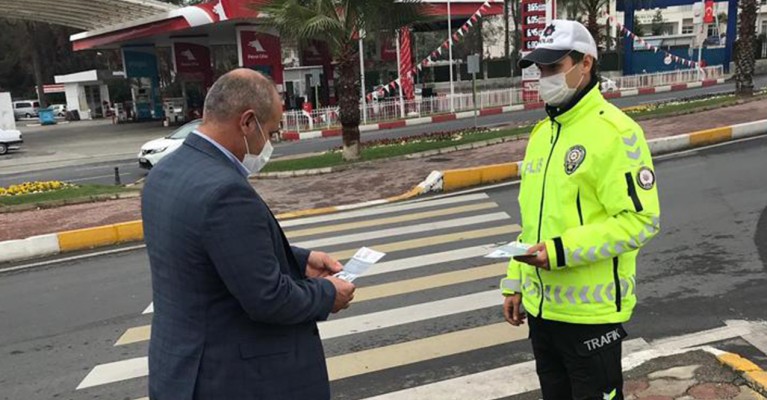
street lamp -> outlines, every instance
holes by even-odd
[[[454,101],[455,94],[454,90],[453,65],[453,41],[452,34],[453,36],[451,20],[452,22],[451,13],[451,1],[447,0],[448,27],[449,43],[449,68],[450,90],[450,108],[451,112],[455,112]]]

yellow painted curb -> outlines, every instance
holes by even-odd
[[[767,393],[767,373],[754,363],[747,359],[735,353],[724,353],[716,357],[723,364],[729,367],[734,371],[743,375],[743,376],[751,385],[753,389],[763,394]]]
[[[118,239],[117,231],[113,225],[107,225],[98,227],[81,229],[77,230],[62,232],[58,234],[59,248],[61,252],[66,252],[116,244]]]
[[[690,145],[694,146],[694,147],[714,144],[727,141],[732,139],[732,127],[728,126],[726,127],[717,128],[691,133],[689,135]]]
[[[116,230],[117,234],[117,242],[122,243],[124,242],[139,241],[143,240],[144,237],[143,232],[143,224],[141,220],[129,222],[116,224],[114,226]]]
[[[762,393],[767,392],[767,372],[763,371],[753,371],[747,372],[744,375],[747,381],[754,385],[754,389]]]
[[[507,163],[476,167],[463,169],[447,170],[443,172],[443,190],[447,192],[473,186],[501,181],[514,178],[518,176],[518,166],[516,162]]]

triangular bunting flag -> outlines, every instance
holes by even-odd
[[[442,46],[442,47],[446,49],[449,48],[449,41],[445,41]]]
[[[455,41],[459,41],[459,37],[458,34],[453,34],[453,40]]]
[[[468,27],[473,27],[473,24],[471,20],[468,20],[466,23],[466,25],[470,26]]]
[[[423,66],[422,64],[418,64],[417,67],[419,71],[421,71],[423,67]]]
[[[466,24],[462,26],[461,30],[465,32],[466,32],[470,29],[469,28]]]
[[[485,1],[485,4],[484,2],[483,7],[488,8],[486,7],[490,7],[490,1],[488,0],[489,1]]]
[[[442,55],[442,47],[440,47],[437,49],[437,53],[440,55]]]
[[[459,35],[463,37],[464,36],[464,32],[463,30],[459,30],[458,33]]]
[[[473,22],[477,22],[478,18],[478,15],[477,17],[476,12],[471,18],[470,20]]]
[[[479,10],[477,10],[476,14],[478,18],[481,18],[482,16],[481,9]]]

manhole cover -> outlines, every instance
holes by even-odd
[[[426,161],[429,162],[448,162],[454,160],[450,158],[442,158],[436,157],[438,158],[427,158]]]

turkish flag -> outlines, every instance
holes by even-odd
[[[714,1],[712,0],[707,0],[705,1],[704,16],[704,23],[708,24],[715,23],[714,6]]]

